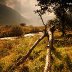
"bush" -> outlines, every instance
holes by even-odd
[[[9,29],[8,31],[5,27],[4,30],[0,32],[0,37],[10,37],[17,36],[21,36],[23,33],[23,29],[19,26],[13,26],[9,28]]]
[[[19,36],[23,35],[23,31],[22,28],[18,26],[14,26],[13,28],[12,26],[11,35],[14,36]]]

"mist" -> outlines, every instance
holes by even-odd
[[[0,0],[0,3],[3,4],[4,4],[9,7],[15,10],[21,14],[24,18],[28,19],[28,24],[31,25],[39,26],[43,24],[42,23],[39,16],[37,15],[39,14],[35,14],[34,11],[35,10],[39,7],[34,6],[38,3],[37,2],[36,0]],[[52,12],[51,14],[46,13],[43,17],[45,23],[49,20],[55,18],[55,16]]]

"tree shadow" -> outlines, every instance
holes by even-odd
[[[64,37],[61,38],[63,39],[55,39],[54,41],[54,45],[57,47],[68,47],[72,46],[72,34],[68,34]]]
[[[64,59],[65,64],[66,62],[67,68],[69,71],[70,72],[72,72],[72,62],[69,56],[67,54],[65,58]]]
[[[62,54],[61,53],[54,50],[53,52],[56,58],[57,58],[62,62],[58,64],[57,64],[53,62],[52,71],[53,72],[72,72],[72,62],[69,56],[68,55],[67,53],[65,56],[60,55]],[[54,60],[54,59],[53,58],[53,60]]]
[[[60,52],[58,52],[53,46],[52,52],[54,56],[60,60],[63,58]]]
[[[69,38],[72,37],[72,34],[67,34],[65,37]]]

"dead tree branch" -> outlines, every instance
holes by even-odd
[[[46,23],[45,25],[43,18],[42,17],[42,13],[38,10],[37,10],[34,12],[39,14],[37,15],[39,15],[42,22],[45,28],[44,32],[46,33],[47,25]]]
[[[27,54],[20,59],[15,63],[14,63],[4,72],[9,72],[14,70],[20,65],[25,62],[33,50],[37,45],[45,36],[45,34],[41,36],[33,45],[27,53]]]

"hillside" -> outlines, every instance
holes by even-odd
[[[23,17],[16,11],[15,10],[8,7],[4,5],[1,5],[0,3],[0,24],[8,25],[15,24],[26,23],[27,21],[28,20]]]

